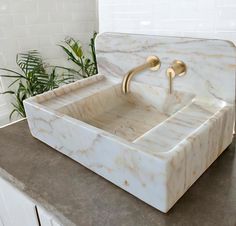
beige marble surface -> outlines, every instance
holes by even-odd
[[[182,108],[187,104],[191,102],[194,96],[190,94],[181,92],[174,92],[173,95],[169,95],[166,90],[148,85],[132,82],[132,92],[126,95],[121,92],[120,84],[115,85],[92,95],[58,109],[59,112],[87,123],[97,128],[104,130],[129,141],[133,141],[168,118],[177,111]]]
[[[166,215],[160,212],[106,180],[97,175],[71,159],[58,152],[31,136],[26,120],[25,120],[0,129],[0,177],[6,180],[33,200],[34,203],[43,207],[64,226],[140,226],[148,225],[149,226],[181,226],[185,225],[190,226],[194,226],[198,225],[205,226],[235,226],[236,221],[236,137],[230,146],[212,165],[185,194]]]
[[[166,213],[186,191],[225,149],[231,143],[235,114],[233,82],[235,78],[233,67],[229,67],[233,61],[234,49],[228,42],[211,40],[199,40],[172,38],[167,38],[151,36],[154,47],[150,49],[149,37],[144,35],[142,40],[138,35],[103,34],[99,36],[97,40],[99,67],[104,73],[77,82],[29,99],[24,102],[27,118],[32,135],[57,150],[73,159],[152,206]],[[193,73],[198,57],[199,63],[204,54],[198,54],[188,55],[190,73],[186,76],[187,80],[176,79],[174,92],[170,97],[167,87],[159,82],[162,75],[166,82],[166,74],[153,72],[144,73],[131,83],[131,95],[123,96],[120,91],[122,72],[127,66],[128,61],[130,66],[144,60],[144,55],[156,54],[155,49],[162,53],[161,48],[166,48],[166,52],[170,54],[168,58],[162,58],[167,62],[176,55],[171,55],[170,48],[175,52],[175,46],[188,52],[191,48],[206,51],[206,43],[210,49],[219,45],[217,49],[229,50],[225,56],[217,57],[209,49],[209,54],[205,56],[206,67],[202,66],[202,74],[207,75],[203,78]],[[215,75],[219,80],[223,76],[222,88],[219,88],[219,96],[205,88],[208,83],[217,90]],[[127,46],[127,40],[131,40],[130,45],[130,58],[120,62]],[[217,64],[219,57],[225,67],[225,74],[222,66],[218,72],[209,70]],[[121,69],[117,70],[113,61],[118,55]],[[137,50],[137,55],[131,55]],[[141,48],[142,52],[136,49]]]
[[[235,103],[235,92],[236,48],[232,42],[223,40],[201,39],[178,37],[159,36],[113,33],[104,33],[99,35],[96,41],[96,49],[98,61],[99,71],[102,74],[115,77],[120,80],[122,79],[124,74],[132,68],[144,63],[146,59],[149,55],[155,55],[159,57],[161,61],[161,66],[160,70],[154,72],[146,71],[134,77],[134,80],[141,82],[159,86],[164,88],[168,88],[168,80],[165,74],[168,67],[174,60],[181,60],[185,62],[187,66],[187,74],[180,78],[174,79],[174,89],[192,93],[201,98],[224,100],[229,103]]]

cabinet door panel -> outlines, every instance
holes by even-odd
[[[62,226],[56,221],[52,215],[51,215],[41,207],[35,205],[32,200],[25,195],[25,194],[18,190],[5,180],[0,177],[0,226],[40,226],[38,225],[45,226]]]
[[[57,223],[51,215],[42,208],[41,207],[37,207],[38,209],[38,211],[41,223],[41,226],[61,226],[61,225]]]
[[[0,188],[2,195],[2,201],[7,213],[9,217],[9,221],[7,225],[3,225],[6,226],[38,226],[37,215],[36,217],[35,207],[34,203],[26,196],[11,185],[7,182],[0,178]]]
[[[12,226],[10,222],[10,216],[8,212],[7,211],[6,207],[4,203],[3,194],[2,190],[1,181],[0,182],[0,226]]]

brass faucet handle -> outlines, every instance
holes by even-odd
[[[156,71],[160,68],[161,64],[161,63],[160,59],[156,56],[148,56],[146,60],[147,64],[149,64],[150,70],[155,71]]]
[[[176,60],[172,62],[171,66],[167,69],[166,74],[168,76],[169,82],[169,93],[172,94],[173,88],[173,80],[177,74],[177,76],[182,76],[186,74],[187,70],[187,66],[186,65],[183,61],[177,60]]]
[[[172,94],[173,88],[173,80],[175,76],[176,75],[174,70],[172,68],[168,68],[167,70],[167,74],[169,81],[169,93]]]
[[[181,76],[185,75],[187,71],[187,67],[185,63],[184,62],[179,60],[174,60],[176,61],[173,61],[170,68],[174,71],[175,75],[176,77],[176,75]]]

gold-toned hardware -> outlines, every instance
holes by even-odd
[[[172,62],[171,66],[167,69],[166,73],[168,77],[169,81],[169,93],[172,94],[173,90],[173,80],[175,77],[176,76],[181,76],[185,75],[187,71],[187,67],[185,63],[184,62],[179,60],[176,60]]]
[[[169,69],[167,70],[167,74],[169,81],[169,92],[171,95],[172,92],[172,88],[173,90],[172,86],[173,88],[173,80],[175,76],[174,75],[173,69]]]
[[[130,92],[130,83],[133,76],[138,73],[146,69],[151,69],[149,70],[155,71],[159,69],[161,65],[160,59],[158,57],[154,56],[150,56],[146,59],[146,63],[135,68],[129,71],[124,77],[122,83],[122,92],[125,94],[129,92]]]

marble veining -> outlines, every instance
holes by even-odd
[[[28,122],[32,135],[62,153],[66,155],[137,197],[152,206],[164,212],[168,211],[174,204],[198,178],[226,148],[231,143],[235,114],[235,96],[234,92],[235,76],[234,62],[236,57],[235,48],[228,42],[217,40],[212,40],[120,34],[112,34],[106,33],[99,35],[96,42],[100,74],[84,80],[79,81],[29,99],[24,102]],[[163,62],[161,71],[141,73],[131,84],[131,93],[125,96],[121,93],[120,86],[122,77],[127,70],[145,60],[147,55],[159,55]],[[189,67],[189,74],[175,81],[173,94],[169,96],[164,67],[175,58],[184,60]],[[221,81],[221,87],[217,84]]]
[[[83,99],[58,109],[59,112],[87,123],[123,138],[129,141],[133,141],[140,136],[165,120],[193,99],[194,95],[181,92],[176,92],[172,95],[170,95],[163,89],[133,82],[132,85],[132,92],[124,96],[121,91],[120,84],[108,88]]]
[[[187,66],[187,75],[177,79],[174,82],[175,89],[196,94],[199,98],[213,98],[219,100],[224,100],[230,103],[235,103],[235,81],[236,59],[236,48],[232,42],[223,40],[201,39],[178,37],[143,35],[112,33],[105,33],[98,36],[96,43],[96,50],[98,59],[99,73],[106,75],[113,76],[121,80],[124,74],[131,68],[143,63],[147,56],[151,55],[155,55],[159,57],[162,63],[160,70],[154,73],[147,71],[135,76],[134,80],[141,82],[159,86],[164,88],[168,88],[168,81],[165,75],[165,71],[172,62],[177,59],[185,62]]]

